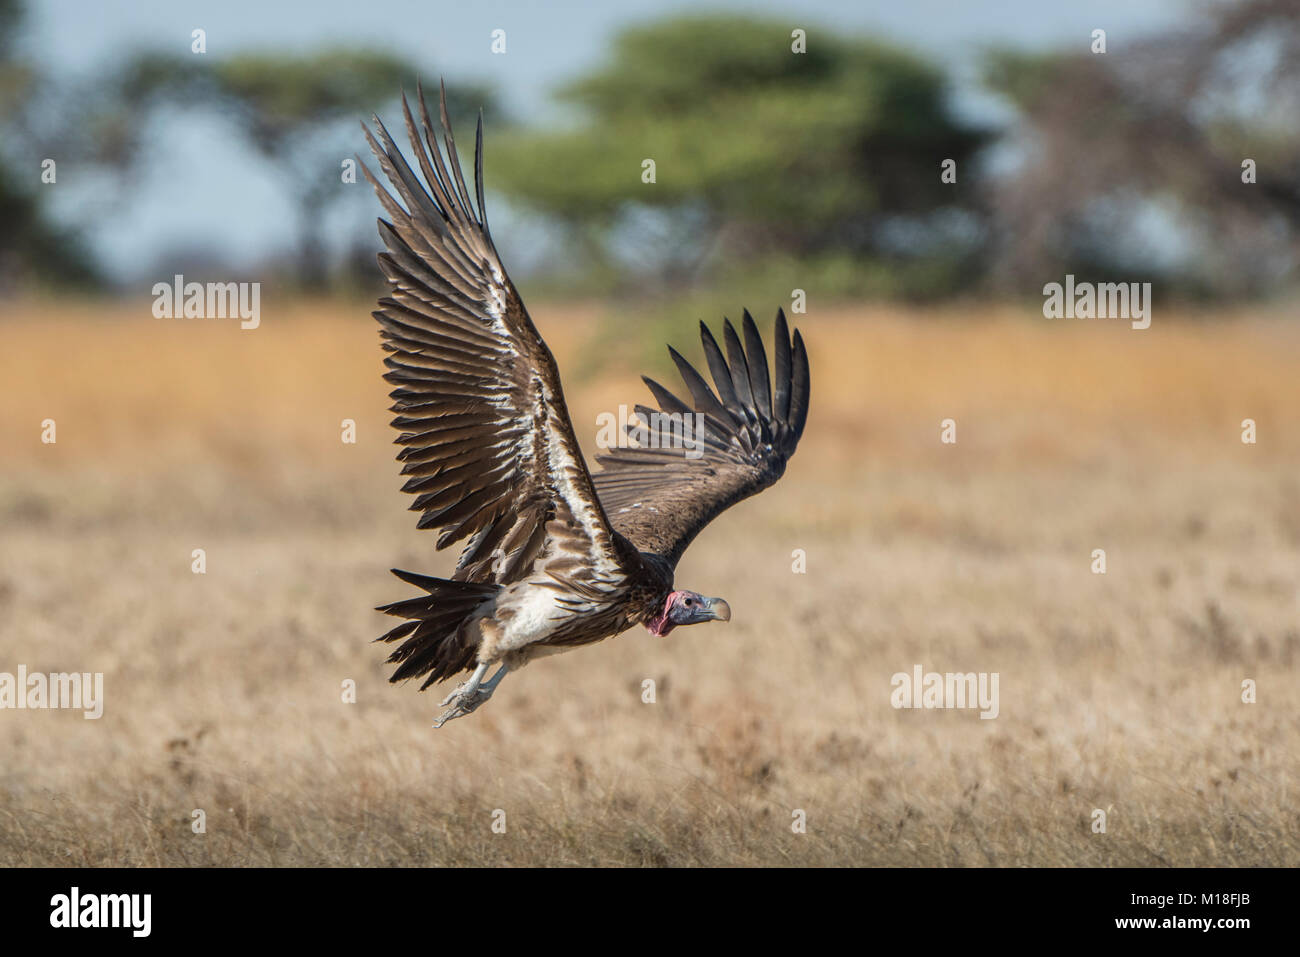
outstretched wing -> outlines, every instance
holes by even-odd
[[[701,339],[717,393],[679,353],[668,348],[691,396],[684,402],[653,380],[643,377],[661,408],[636,407],[641,421],[627,428],[637,447],[620,448],[596,457],[604,469],[594,475],[595,486],[613,526],[642,551],[658,553],[674,564],[701,529],[729,506],[776,483],[795,450],[806,421],[809,399],[809,369],[805,347],[796,329],[792,344],[783,310],[777,310],[774,378],[770,380],[766,353],[755,323],[746,310],[743,323],[744,346],[729,320],[723,321],[726,358],[707,327],[701,322]]]
[[[390,219],[379,219],[379,231],[387,249],[378,259],[392,289],[373,314],[380,321],[395,417],[405,491],[418,495],[410,508],[422,513],[418,527],[440,529],[439,550],[468,537],[453,579],[463,581],[505,583],[522,578],[551,536],[561,535],[560,547],[571,550],[578,565],[604,572],[615,566],[612,536],[569,420],[554,359],[530,319],[494,248],[484,211],[481,114],[475,151],[476,201],[470,200],[447,115],[445,87],[441,99],[441,145],[420,89],[421,140],[405,96],[402,101],[407,133],[425,183],[419,180],[377,116],[377,140],[364,125],[367,141],[400,202],[361,164]]]

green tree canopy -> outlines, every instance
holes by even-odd
[[[793,53],[790,23],[728,16],[699,16],[634,27],[617,36],[608,64],[559,91],[561,100],[578,108],[586,122],[575,130],[523,133],[495,142],[489,154],[490,183],[532,208],[577,225],[604,230],[635,206],[675,214],[683,232],[704,240],[680,245],[683,256],[696,258],[702,246],[735,254],[786,253],[800,256],[836,250],[872,253],[883,246],[879,227],[893,216],[922,216],[957,200],[952,186],[940,183],[940,163],[948,157],[962,164],[982,142],[981,134],[958,123],[948,111],[943,73],[918,57],[885,44],[815,28],[807,29],[807,53]],[[642,183],[642,162],[655,160],[656,183]]]

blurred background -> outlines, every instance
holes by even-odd
[[[1188,301],[1229,300],[1293,293],[1299,207],[1300,14],[1291,2],[1186,3],[1181,0],[1001,5],[917,3],[906,8],[824,0],[786,10],[776,3],[720,3],[707,15],[691,3],[519,4],[320,4],[308,18],[292,9],[238,1],[225,5],[5,0],[0,3],[0,197],[6,220],[0,256],[0,294],[44,288],[130,293],[174,272],[256,273],[268,286],[342,291],[373,283],[373,200],[364,181],[342,183],[340,162],[362,148],[357,123],[374,112],[394,120],[397,90],[445,77],[464,143],[472,143],[472,113],[486,113],[488,192],[500,243],[517,279],[572,294],[665,294],[738,285],[786,296],[794,285],[828,295],[931,301],[976,293],[1036,297],[1046,276],[1102,270],[1112,281],[1132,274]],[[631,174],[649,156],[661,172],[653,189]],[[1240,166],[1247,157],[1258,165],[1257,183],[1243,189]],[[789,54],[795,29],[807,33],[806,54]],[[956,161],[956,183],[939,181],[943,159]],[[57,162],[57,183],[41,182],[41,162]],[[1106,30],[1106,53],[1092,53],[1094,29]],[[205,30],[205,53],[192,52],[194,29]]]
[[[0,670],[103,672],[103,718],[62,711],[0,711],[0,864],[470,864],[1293,865],[1300,862],[1294,774],[1300,762],[1300,326],[1296,321],[1300,170],[1300,8],[1294,0],[872,3],[825,0],[413,3],[0,1]],[[590,456],[599,416],[645,399],[638,373],[677,382],[664,343],[699,361],[696,322],[752,310],[766,336],[781,305],[807,340],[813,376],[809,427],[782,482],[714,522],[682,560],[677,581],[731,602],[732,622],[652,641],[641,629],[512,674],[485,708],[434,733],[439,691],[389,686],[378,605],[408,596],[389,567],[446,575],[454,563],[404,509],[375,323],[377,202],[364,178],[343,176],[373,111],[402,139],[399,93],[444,78],[465,161],[483,109],[487,200],[495,242],[560,367],[577,436]],[[1001,674],[1000,715],[892,709],[890,679],[917,666]],[[1152,324],[1044,319],[1043,287],[1070,273],[1081,281],[1153,283]],[[151,288],[178,273],[197,282],[261,282],[261,323],[153,317]],[[509,834],[492,833],[493,810],[507,810]]]

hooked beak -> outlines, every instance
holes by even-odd
[[[731,610],[729,605],[723,598],[709,598],[706,602],[706,607],[712,620],[729,621],[731,618]]]

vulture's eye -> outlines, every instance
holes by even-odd
[[[694,603],[692,598],[688,598],[684,600],[684,605],[687,607],[692,607]]]

